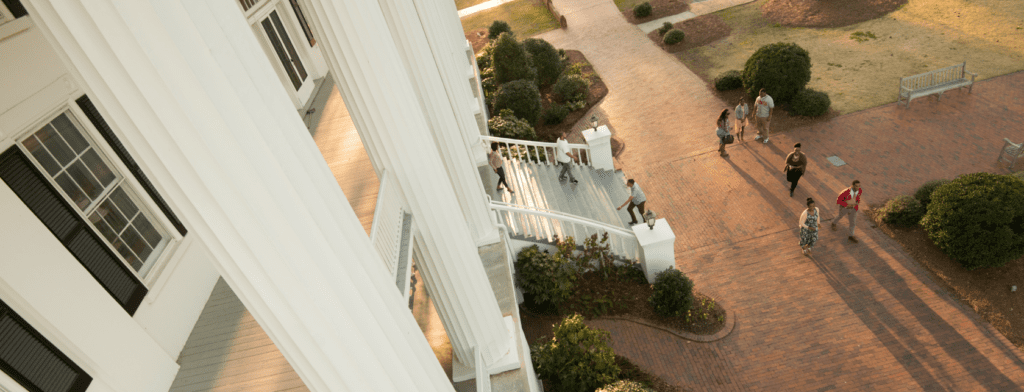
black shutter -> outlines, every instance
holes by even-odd
[[[128,153],[124,146],[114,134],[109,126],[87,96],[84,95],[75,101],[91,122],[117,154],[121,160],[150,196],[180,234],[184,236],[188,233],[184,226],[172,211],[169,206],[159,194],[148,178],[134,160]]]
[[[84,219],[74,209],[28,159],[16,145],[0,155],[0,177],[86,269],[130,315],[134,314],[148,290],[131,271],[106,245]]]
[[[293,10],[296,16],[311,47],[315,45],[316,43],[315,39],[304,15],[298,3],[298,0],[290,0]]]
[[[7,8],[13,15],[15,19],[28,15],[27,11],[21,3],[20,0],[3,0],[4,4]]]
[[[92,380],[92,378],[0,300],[0,369],[27,390],[33,392],[85,392]]]

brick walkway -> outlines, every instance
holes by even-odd
[[[622,322],[597,320],[590,324],[611,331],[615,350],[669,381],[693,390],[886,390],[1014,391],[1024,384],[1024,355],[989,325],[942,290],[900,246],[872,226],[862,213],[858,220],[859,244],[848,243],[843,231],[831,232],[826,224],[811,260],[798,251],[797,220],[807,196],[816,199],[826,221],[835,216],[834,196],[855,178],[862,180],[867,204],[876,205],[895,195],[911,193],[924,181],[980,171],[1007,173],[994,162],[1004,136],[1019,141],[1024,135],[1024,72],[979,82],[972,94],[949,92],[939,103],[933,98],[915,100],[909,110],[892,104],[843,116],[822,124],[774,135],[769,145],[751,143],[729,146],[730,159],[718,158],[712,131],[715,117],[724,106],[688,68],[650,43],[639,30],[625,22],[610,1],[554,0],[568,16],[570,28],[541,35],[559,48],[582,50],[609,87],[609,94],[597,110],[627,147],[617,162],[627,175],[644,186],[649,207],[668,220],[676,234],[676,265],[696,281],[697,289],[717,298],[738,315],[732,335],[710,344],[683,341],[656,330]],[[794,142],[801,142],[811,161],[793,199],[789,197],[781,167]],[[837,155],[848,164],[835,168],[824,158]]]

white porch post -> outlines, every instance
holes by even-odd
[[[228,1],[182,0],[121,1],[116,0],[25,1],[28,10],[108,120],[120,132],[127,147],[190,228],[189,236],[198,236],[209,246],[221,273],[312,391],[449,391],[453,390],[352,210],[313,143],[236,3]]]
[[[441,314],[448,334],[460,359],[467,363],[472,363],[472,354],[467,348],[478,347],[487,365],[496,363],[514,348],[491,288],[455,191],[436,148],[424,148],[434,145],[427,120],[417,98],[417,94],[380,7],[376,2],[355,0],[306,0],[316,34],[352,116],[361,118],[366,127],[359,132],[370,142],[388,170],[393,171],[415,217],[424,249],[422,270],[428,279],[436,282],[435,299],[441,308],[448,309]]]

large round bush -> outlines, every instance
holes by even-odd
[[[608,384],[594,392],[654,392],[654,390],[644,387],[642,383],[630,380],[620,380],[614,383]]]
[[[569,298],[575,287],[576,273],[568,266],[566,261],[554,255],[540,251],[537,244],[519,251],[515,265],[517,282],[522,290],[533,298],[534,302],[540,305],[550,305],[557,306]]]
[[[494,43],[494,47],[492,51],[492,56],[491,65],[494,71],[496,82],[500,85],[517,80],[525,79],[534,80],[536,77],[536,72],[531,63],[528,55],[523,45],[516,40],[513,35],[506,33],[502,33]]]
[[[879,218],[886,223],[904,227],[911,227],[917,225],[926,212],[918,199],[908,195],[900,195],[888,201],[879,211]]]
[[[931,195],[931,201],[921,222],[933,242],[969,270],[985,267],[1000,266],[1024,255],[1024,182],[1010,176],[987,173],[974,173],[960,176],[948,183],[938,186]]]
[[[793,43],[784,43],[780,42],[763,46],[748,58],[742,73],[744,89],[752,97],[757,96],[760,89],[764,87],[776,103],[789,101],[810,82],[811,68],[810,56],[807,51]]]
[[[831,104],[829,96],[825,93],[811,89],[803,89],[797,93],[792,101],[791,106],[793,114],[802,116],[815,117],[823,115],[827,112]]]
[[[655,280],[653,287],[653,292],[649,300],[656,313],[664,317],[676,317],[685,314],[690,308],[693,298],[693,282],[680,271],[673,268],[669,268],[657,274]]]
[[[478,68],[482,71],[486,69],[491,67],[492,52],[494,47],[492,44],[488,43],[488,44],[484,46],[476,56],[477,64]]]
[[[500,20],[496,20],[488,27],[488,39],[493,40],[499,37],[503,33],[513,34],[511,27],[508,23]]]
[[[536,124],[541,111],[541,96],[536,84],[533,80],[525,79],[510,82],[500,85],[494,97],[493,109],[498,112],[504,109],[508,109],[512,110],[515,116],[523,119],[532,124]]]
[[[666,45],[672,45],[677,44],[684,41],[685,37],[685,33],[681,30],[677,29],[672,29],[665,34],[663,38],[663,43]]]
[[[545,40],[541,39],[530,38],[523,41],[523,45],[525,49],[530,56],[532,64],[536,69],[538,82],[541,87],[548,86],[555,82],[564,69],[564,65],[561,57],[557,49]]]
[[[544,123],[550,125],[554,125],[561,124],[565,119],[569,113],[569,109],[564,105],[556,103],[552,103],[550,107],[545,111],[543,115],[543,119]]]
[[[559,77],[552,90],[557,101],[561,102],[576,101],[586,101],[589,91],[590,81],[582,75],[566,72]]]
[[[743,87],[742,76],[739,70],[731,70],[722,74],[717,78],[715,79],[714,84],[717,91],[727,91],[741,88]]]
[[[534,127],[526,121],[516,117],[511,110],[505,109],[497,116],[493,117],[488,120],[488,128],[492,136],[515,139],[526,140],[535,140],[537,139]]]
[[[608,346],[609,332],[590,328],[585,325],[581,315],[577,314],[566,318],[553,328],[553,338],[532,348],[531,356],[538,377],[545,381],[545,390],[565,392],[589,392],[615,381],[618,377],[621,370],[615,363],[614,351]]]
[[[934,190],[940,186],[949,182],[949,180],[943,179],[933,180],[929,181],[924,184],[914,193],[914,197],[919,200],[923,207],[927,208],[931,201],[931,196]]]
[[[649,2],[645,2],[638,5],[633,8],[633,13],[636,18],[644,18],[652,15],[653,11],[653,7]]]

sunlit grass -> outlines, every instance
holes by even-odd
[[[460,10],[488,1],[486,0],[455,0],[456,4],[458,10]]]
[[[516,0],[493,8],[472,14],[461,19],[465,33],[475,30],[488,28],[493,21],[502,20],[508,23],[518,38],[522,39],[557,28],[558,24],[554,17],[542,2],[532,0]]]

